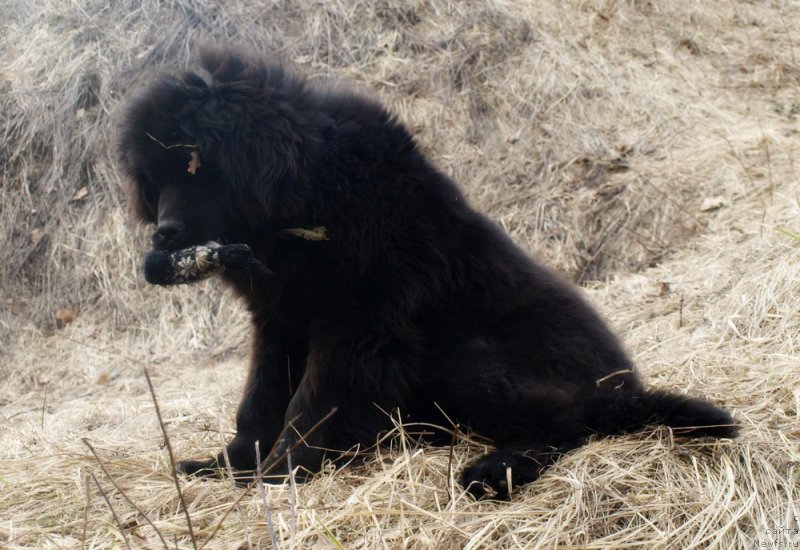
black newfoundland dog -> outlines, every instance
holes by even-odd
[[[592,435],[617,434],[663,423],[691,436],[733,437],[737,430],[730,415],[705,401],[644,388],[616,337],[573,285],[527,256],[489,219],[472,209],[456,185],[422,154],[407,128],[375,101],[338,87],[311,82],[284,67],[243,51],[211,48],[201,52],[200,69],[175,77],[161,77],[128,103],[121,131],[120,156],[137,218],[155,225],[154,250],[175,251],[210,242],[247,245],[266,270],[227,270],[221,275],[247,303],[254,327],[252,363],[236,419],[237,433],[226,449],[231,465],[237,470],[255,469],[257,440],[273,474],[287,474],[286,452],[305,473],[318,472],[324,459],[341,460],[343,451],[373,446],[379,434],[392,428],[393,414],[409,422],[442,425],[452,421],[492,440],[497,449],[471,463],[461,474],[461,482],[473,495],[506,497],[512,487],[534,480],[557,456],[581,445]],[[208,474],[225,463],[222,454],[215,459],[180,463],[186,474]]]

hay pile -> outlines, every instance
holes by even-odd
[[[268,548],[274,536],[280,548],[752,547],[757,541],[799,545],[800,487],[800,380],[798,295],[800,241],[780,231],[799,232],[798,123],[800,112],[800,6],[788,2],[551,0],[319,2],[214,1],[206,0],[35,3],[11,0],[1,4],[0,125],[0,287],[0,546],[11,548],[42,548],[193,547],[142,368],[149,367],[175,453],[181,457],[210,455],[229,437],[247,350],[247,323],[241,307],[212,280],[189,288],[163,289],[146,286],[140,272],[147,232],[128,226],[113,160],[113,118],[121,96],[155,70],[183,67],[198,40],[230,40],[282,55],[318,78],[344,77],[376,92],[414,129],[426,150],[463,185],[473,202],[500,222],[518,242],[581,282],[619,330],[650,383],[708,397],[732,409],[743,426],[740,440],[712,444],[674,439],[667,429],[591,443],[559,461],[543,478],[519,491],[511,503],[473,502],[455,486],[453,476],[482,446],[462,440],[454,452],[408,446],[401,433],[364,467],[332,472],[303,487],[282,486],[243,496],[239,509],[227,513],[239,495],[228,483],[181,480],[198,548]],[[100,458],[95,458],[81,439],[88,438]]]

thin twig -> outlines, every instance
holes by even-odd
[[[150,139],[155,142],[163,148],[167,150],[175,148],[184,148],[197,149],[199,145],[193,144],[180,144],[166,145],[149,133],[146,133],[146,136]]]
[[[279,549],[276,533],[274,527],[271,511],[268,505],[264,488],[264,484],[262,478],[261,458],[260,451],[259,440],[255,440],[256,460],[256,472],[258,483],[259,494],[264,507],[265,515],[273,549]]]
[[[236,487],[236,479],[233,472],[223,434],[224,431],[222,425],[221,419],[220,418],[219,435],[221,440],[223,457],[225,462],[226,471],[231,482],[231,491],[235,499]],[[246,517],[241,508],[240,504],[236,503],[236,508],[238,514],[239,514],[242,525],[244,531],[245,539],[248,549],[252,550],[252,544],[250,538],[249,529],[246,521]],[[260,457],[257,456],[257,461],[260,461]]]
[[[290,491],[290,506],[292,521],[292,527],[291,527],[293,535],[297,535],[297,488],[291,456],[291,452],[287,451],[286,455],[287,465],[287,469],[289,477]]]
[[[44,426],[46,407],[47,394],[49,386],[49,383],[45,384],[42,406],[41,411],[41,415],[40,426],[42,430],[44,430]]]
[[[110,500],[104,491],[96,478],[92,472],[91,476],[108,506],[113,516],[127,548],[128,550],[132,550],[132,548],[129,541],[124,528],[111,503]]]
[[[91,495],[90,491],[89,476],[84,477],[86,489],[86,504],[84,512],[84,522],[82,532],[82,548],[85,549],[86,547],[86,542],[88,526],[89,513],[89,509],[91,505]]]
[[[249,492],[261,480],[273,470],[277,466],[295,449],[301,444],[305,443],[304,438],[309,436],[313,433],[336,413],[338,407],[333,407],[331,411],[322,418],[308,430],[305,434],[280,456],[274,460],[267,468],[262,471],[261,475],[252,480],[242,491],[234,503],[224,513],[209,536],[200,546],[197,550],[202,550],[216,534],[222,526],[225,520],[235,507]]]
[[[448,496],[450,501],[453,501],[452,488],[452,466],[454,455],[454,450],[457,440],[459,433],[459,426],[457,423],[454,427],[451,440],[449,451],[448,465],[447,469],[448,475]]]
[[[197,550],[197,545],[189,512],[185,502],[178,477],[176,465],[173,452],[167,431],[162,417],[153,385],[147,368],[145,366],[144,371],[146,379],[152,398],[160,427],[163,433],[165,445],[167,449],[170,463],[172,477],[174,481],[180,504],[186,518],[189,533],[193,548]]]
[[[159,530],[146,514],[139,508],[133,500],[129,498],[111,475],[96,451],[90,443],[87,438],[82,438],[83,443],[87,446],[95,458],[103,472],[124,500],[133,507],[140,516],[144,518],[147,523],[151,526],[158,536],[166,549],[170,547]]]

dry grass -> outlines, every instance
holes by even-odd
[[[400,434],[363,467],[330,472],[295,490],[286,485],[248,494],[204,548],[267,548],[274,534],[280,548],[753,547],[755,540],[800,544],[797,534],[769,534],[767,530],[799,528],[800,482],[799,242],[778,230],[800,231],[797,118],[800,113],[800,6],[792,2],[553,0],[319,2],[211,1],[30,2],[0,1],[0,124],[0,286],[0,546],[11,548],[148,547],[192,547],[142,368],[149,366],[175,452],[180,458],[214,453],[229,434],[244,369],[249,329],[239,305],[213,281],[171,290],[146,287],[139,272],[145,233],[127,225],[113,159],[113,117],[121,96],[150,72],[185,65],[197,40],[231,40],[281,54],[317,77],[342,76],[376,92],[414,128],[425,148],[462,184],[475,204],[501,222],[517,241],[580,281],[618,329],[651,383],[709,397],[732,409],[744,428],[738,441],[709,444],[674,439],[667,429],[591,443],[563,458],[543,478],[521,490],[510,503],[473,502],[455,487],[453,476],[482,446],[461,441],[451,459],[449,449],[419,449]],[[199,547],[238,497],[225,482],[181,480]],[[66,326],[54,317],[57,309],[77,310],[78,318]],[[89,439],[113,483],[81,439]]]

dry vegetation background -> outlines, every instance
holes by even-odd
[[[798,172],[800,97],[800,5],[797,1],[501,0],[409,0],[284,2],[264,0],[0,1],[0,284],[0,548],[190,547],[233,548],[279,548],[519,548],[550,547],[745,548],[760,540],[800,545],[800,536],[768,531],[797,528],[800,514],[800,331],[800,242],[800,195]],[[365,467],[329,473],[302,487],[279,486],[244,496],[240,508],[225,516],[239,494],[227,483],[181,479],[193,526],[191,536],[181,509],[142,366],[149,366],[173,446],[179,457],[212,455],[229,436],[247,355],[248,325],[240,306],[215,281],[170,290],[146,286],[140,273],[147,232],[127,223],[114,160],[114,116],[125,93],[153,72],[186,66],[198,40],[231,41],[281,55],[317,78],[343,77],[380,96],[414,129],[425,149],[463,185],[474,204],[500,222],[519,244],[578,280],[619,331],[650,384],[709,398],[731,409],[744,428],[738,441],[713,443],[674,439],[668,429],[595,442],[566,456],[541,479],[519,491],[510,503],[474,502],[454,486],[454,475],[482,446],[461,441],[450,461],[448,449],[417,449],[398,437]],[[94,458],[81,438],[90,441],[101,460]]]

